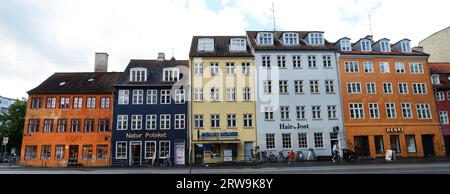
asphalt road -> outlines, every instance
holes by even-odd
[[[190,174],[188,173],[197,174],[450,174],[450,161],[443,161],[439,162],[430,162],[386,163],[362,164],[355,163],[353,164],[335,164],[331,163],[316,165],[288,167],[290,166],[266,167],[204,167],[200,168],[196,167],[191,169],[187,168],[105,168],[97,169],[93,168],[87,169],[71,169],[65,168],[61,169],[43,168],[12,168],[4,167],[0,168],[0,174]]]

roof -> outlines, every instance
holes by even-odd
[[[432,74],[443,74],[450,73],[450,63],[429,63],[429,64],[431,71]]]
[[[450,25],[449,27],[447,27],[439,31],[434,33],[421,41],[420,41],[419,45],[424,41],[434,36],[435,36],[435,35],[450,29]]]
[[[118,79],[122,73],[120,72],[77,72],[75,73],[55,73],[37,87],[29,91],[28,90],[28,94],[43,93],[97,93],[114,92],[114,84]]]
[[[341,51],[339,52],[343,55],[378,55],[389,56],[393,55],[400,56],[428,56],[430,55],[422,52],[416,51],[415,51],[404,53],[406,52],[402,52],[395,50],[391,49],[391,51],[389,52],[384,52],[372,50],[371,52],[364,52],[360,50],[353,48],[352,47],[352,51]]]
[[[325,39],[325,45],[308,45],[304,40],[309,33],[324,33],[319,31],[278,31],[270,32],[274,34],[274,45],[257,45],[256,41],[257,37],[257,33],[264,32],[266,31],[247,31],[247,35],[250,39],[250,43],[255,51],[274,51],[278,50],[291,51],[322,51],[320,50],[327,51],[336,51],[337,49],[333,44],[329,42]],[[284,33],[298,33],[300,38],[299,45],[283,45],[280,40]]]
[[[181,74],[188,76],[189,66],[189,60],[166,60],[162,61],[154,60],[145,60],[131,59],[125,71],[119,79],[115,85],[118,86],[173,86],[176,82],[167,82],[163,81],[163,72],[164,68],[177,67],[183,66],[187,68],[180,68]],[[148,77],[146,82],[130,82],[130,68],[146,68]],[[181,78],[183,83],[187,83],[188,79]]]
[[[246,39],[246,37],[244,36],[194,36],[192,39],[189,57],[252,57],[254,56],[251,51],[247,43],[247,47],[246,51],[230,51],[229,47],[230,41],[233,38],[241,38]],[[198,39],[202,38],[210,38],[214,39],[214,52],[200,51],[197,50],[198,40]]]

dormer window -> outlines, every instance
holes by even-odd
[[[178,68],[165,68],[163,71],[163,81],[170,82],[175,82],[179,80],[180,78],[180,72]]]
[[[381,41],[380,42],[380,50],[383,52],[390,52],[391,50],[390,46],[389,41],[385,40]]]
[[[362,40],[360,44],[361,44],[361,51],[372,51],[371,45],[371,41],[369,40]]]
[[[402,52],[411,52],[411,50],[410,41],[406,40],[405,40],[401,42],[401,48]]]
[[[132,68],[130,71],[130,81],[133,82],[146,82],[147,80],[147,69],[145,68]]]
[[[439,75],[435,74],[431,76],[431,82],[433,85],[437,85],[441,83],[440,82]]]
[[[262,33],[258,33],[257,38],[259,46],[260,45],[273,45],[273,35],[272,33],[264,32],[260,32]]]
[[[288,45],[298,45],[299,43],[298,33],[284,33],[283,36],[283,44]]]
[[[351,44],[349,39],[342,39],[340,42],[341,51],[352,51],[352,49]]]
[[[308,43],[311,45],[324,45],[324,42],[323,33],[309,33]]]
[[[246,51],[246,39],[242,38],[232,38],[230,41],[230,50],[233,51]]]
[[[200,51],[213,52],[214,50],[214,39],[212,38],[200,38],[199,40],[198,38],[198,43],[197,47],[198,51]]]

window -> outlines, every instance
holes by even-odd
[[[49,145],[42,145],[41,148],[41,160],[47,160],[51,159],[51,146]]]
[[[361,83],[350,82],[352,83],[347,83],[347,93],[350,94],[361,94]]]
[[[68,97],[60,97],[60,109],[68,109],[69,107],[69,102],[70,98]]]
[[[101,132],[106,132],[110,131],[110,120],[108,119],[99,119],[98,127],[98,131]]]
[[[59,160],[64,159],[65,151],[65,146],[63,145],[56,145],[55,148],[55,160]]]
[[[439,111],[440,118],[441,124],[445,124],[445,125],[449,124],[448,113],[447,111]]]
[[[369,83],[366,83],[366,86],[367,94],[376,94],[376,83],[371,82],[367,82]]]
[[[215,115],[211,115],[211,128],[220,128],[220,115],[214,114]]]
[[[390,52],[391,50],[390,46],[389,41],[380,41],[380,50],[383,52]]]
[[[437,92],[435,93],[436,97],[436,100],[439,101],[444,101],[445,99],[444,93],[442,92]]]
[[[393,94],[393,92],[392,83],[383,83],[383,88],[384,94]]]
[[[294,86],[296,95],[297,94],[302,94],[304,92],[303,89],[303,80],[294,80]]]
[[[421,63],[409,63],[410,69],[410,73],[413,74],[422,74],[424,73],[423,64]]]
[[[160,141],[159,144],[159,154],[160,152],[159,158],[165,158],[170,157],[170,141]]]
[[[179,90],[175,90],[175,104],[184,104],[185,102],[185,96],[184,89],[177,89]]]
[[[170,129],[170,125],[171,115],[167,114],[161,114],[160,117],[160,129],[163,130],[168,130]]]
[[[215,62],[211,63],[210,64],[210,68],[211,76],[214,76],[219,75],[219,63]]]
[[[267,95],[272,93],[272,81],[268,80],[266,80],[263,82],[264,86],[264,94],[265,94]]]
[[[403,118],[408,118],[408,119],[412,118],[411,104],[409,103],[401,103],[402,113]]]
[[[315,145],[316,148],[322,148],[324,147],[323,138],[323,134],[321,133],[314,133],[314,137]]]
[[[29,120],[28,133],[35,133],[39,132],[40,120],[36,119],[31,119]]]
[[[251,114],[244,114],[244,127],[252,127],[253,125],[253,115]]]
[[[427,94],[426,84],[424,83],[413,83],[413,90],[414,94]]]
[[[429,104],[416,104],[416,108],[419,120],[420,119],[431,119],[431,115],[430,106]]]
[[[183,114],[175,114],[175,129],[185,129],[185,115]]]
[[[312,45],[322,45],[324,44],[324,40],[323,35],[322,33],[309,33],[309,39],[308,43]]]
[[[199,62],[196,62],[194,66],[194,75],[201,76],[203,75],[203,63]]]
[[[433,85],[437,85],[441,83],[440,82],[439,75],[432,75],[431,78],[431,82]]]
[[[321,119],[321,109],[320,111],[321,107],[319,106],[312,106],[312,118],[315,119]]]
[[[378,63],[380,64],[380,72],[383,73],[390,73],[390,69],[389,64],[388,62],[382,62]]]
[[[107,160],[109,158],[108,155],[108,145],[97,145],[97,160]]]
[[[349,106],[350,118],[353,119],[362,119],[366,118],[364,116],[364,111],[363,104],[361,103],[350,103]]]
[[[28,145],[26,146],[25,147],[25,160],[35,160],[37,155],[37,146],[35,145]]]
[[[396,114],[395,103],[386,103],[386,114],[388,119],[392,119],[396,118]]]
[[[116,159],[127,159],[127,142],[118,142],[120,141],[116,142],[116,150],[115,155],[116,153]]]
[[[53,120],[51,119],[45,119],[44,122],[44,133],[50,133],[52,130],[53,124]]]
[[[56,107],[56,97],[48,97],[47,99],[46,108],[49,109],[55,109]]]
[[[141,130],[142,128],[142,115],[132,115],[132,121],[131,119],[132,124],[131,126],[131,130]]]
[[[195,88],[194,91],[194,100],[197,101],[203,101],[203,88]]]
[[[402,52],[411,52],[411,49],[410,42],[406,40],[405,40],[401,42],[401,48]]]
[[[407,151],[409,153],[416,153],[417,151],[416,152],[416,147],[415,136],[413,135],[406,135],[405,137],[406,141]]]
[[[132,104],[143,104],[143,90],[133,90],[132,93],[133,91],[132,100]]]
[[[395,62],[395,70],[397,74],[404,74],[405,72],[405,68],[404,63],[400,62]]]
[[[92,145],[83,145],[83,149],[82,156],[83,160],[88,160],[92,159],[93,153],[93,149]]]
[[[72,133],[76,133],[80,132],[80,130],[81,120],[79,119],[72,119],[71,122],[71,131]]]
[[[32,97],[31,100],[31,109],[41,109],[42,107],[42,98],[40,97]]]
[[[293,55],[295,56],[292,56],[293,66],[293,68],[301,68],[301,56],[297,55]]]
[[[157,104],[157,90],[147,90],[147,104]]]
[[[308,148],[307,139],[307,134],[305,133],[299,133],[298,136],[299,148]]]
[[[251,96],[251,88],[247,87],[246,86],[243,90],[243,101],[250,101],[252,99]]]
[[[129,104],[129,90],[119,90],[118,104],[121,105]]]
[[[265,106],[264,108],[265,120],[271,120],[275,119],[273,117],[273,107],[269,106]]]
[[[220,96],[219,93],[219,88],[211,88],[210,93],[211,101],[219,101]]]
[[[317,67],[316,62],[316,56],[308,56],[308,67],[311,68],[315,68]]]
[[[345,63],[344,61],[345,68],[345,72],[348,73],[358,73],[359,71],[359,63],[355,61],[346,61]]]
[[[273,44],[273,35],[272,33],[262,32],[260,34],[259,32],[257,36],[258,44],[267,45]]]
[[[262,57],[262,67],[266,68],[270,68],[271,66],[271,57],[267,55],[263,56]]]
[[[374,136],[375,144],[376,154],[382,154],[386,153],[384,151],[384,145],[383,136]]]
[[[227,88],[227,101],[236,101],[236,88]]]
[[[102,109],[106,109],[110,108],[110,98],[108,97],[101,97],[101,107]]]
[[[369,61],[365,61],[364,64],[364,72],[367,73],[373,73],[373,71],[374,73],[373,62]]]
[[[280,109],[281,116],[281,120],[290,120],[289,107],[290,106],[281,106]]]
[[[323,67],[326,68],[331,68],[331,56],[327,55],[322,57],[323,59]]]
[[[399,91],[400,94],[407,94],[409,93],[408,88],[408,84],[406,83],[398,83]]]
[[[128,128],[128,115],[118,115],[117,122],[117,130],[127,130]]]
[[[280,94],[288,94],[288,81],[284,80],[280,80],[282,81],[279,81],[279,86]]]
[[[197,128],[203,128],[204,126],[203,115],[194,115],[194,127]]]
[[[147,69],[145,68],[132,68],[130,71],[130,82],[146,82],[147,80]]]
[[[96,105],[96,98],[94,97],[87,97],[87,101],[86,108],[89,109],[95,109]]]
[[[448,100],[450,100],[450,90],[449,92],[448,90],[447,95]]]
[[[327,105],[328,119],[333,120],[333,119],[337,119],[337,113],[336,106],[334,105],[329,105],[328,107]]]
[[[286,68],[286,56],[277,56],[278,67],[281,68]]]
[[[231,62],[227,62],[226,65],[226,71],[227,75],[235,75],[235,63]]]
[[[84,128],[84,132],[86,133],[93,132],[94,130],[94,125],[95,121],[92,119],[86,119],[85,121]]]
[[[207,51],[209,52],[214,51],[214,39],[212,38],[199,38],[198,41],[197,47],[197,51]]]
[[[352,51],[352,49],[351,44],[349,39],[343,39],[340,41],[341,51]]]
[[[171,90],[161,90],[160,93],[161,93],[160,96],[161,94],[160,104],[171,104]]]
[[[157,124],[157,115],[155,114],[151,114],[153,115],[146,115],[146,130],[156,130]]]
[[[295,45],[299,44],[299,38],[297,33],[284,33],[283,36],[283,43],[286,45]]]
[[[57,132],[59,133],[66,132],[67,126],[67,120],[65,119],[59,119],[58,121]]]
[[[287,133],[283,133],[282,136],[282,143],[283,149],[291,149],[292,145],[291,144],[291,134]]]
[[[369,110],[370,118],[373,119],[378,119],[380,118],[379,113],[379,107],[377,103],[369,103],[368,106],[369,106]]]
[[[334,93],[334,81],[332,80],[325,80],[325,89],[326,93],[331,94],[329,93]]]
[[[242,62],[242,74],[247,76],[248,75],[250,74],[250,63],[248,62]]]
[[[310,83],[310,92],[314,94],[318,94],[319,92],[319,84],[318,82],[320,81],[315,80],[311,80]]]
[[[233,51],[246,51],[246,39],[242,38],[232,38],[230,41],[230,50]]]
[[[164,69],[163,70],[163,81],[168,82],[175,82],[179,80],[180,80],[180,70],[177,68],[166,68]]]
[[[361,43],[361,51],[372,51],[371,45],[371,41],[369,40],[362,40]]]
[[[236,128],[236,115],[234,114],[228,114],[227,117],[227,127],[230,128]]]
[[[155,159],[156,155],[156,141],[146,141],[145,144],[145,158],[148,159]]]
[[[304,120],[306,119],[306,115],[305,106],[297,106],[296,109],[297,116],[297,120]]]
[[[275,134],[266,134],[266,149],[273,149],[277,148],[275,146]]]

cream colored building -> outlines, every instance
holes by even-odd
[[[423,48],[423,52],[430,54],[429,62],[450,62],[450,27],[448,27],[430,36],[423,40],[419,43],[419,46]]]
[[[245,37],[216,36],[206,37],[196,37],[193,38],[190,54],[191,86],[191,100],[189,110],[190,120],[191,160],[196,164],[202,164],[228,162],[243,162],[251,159],[251,153],[257,144],[256,139],[255,89],[254,87],[253,56],[249,48]]]

